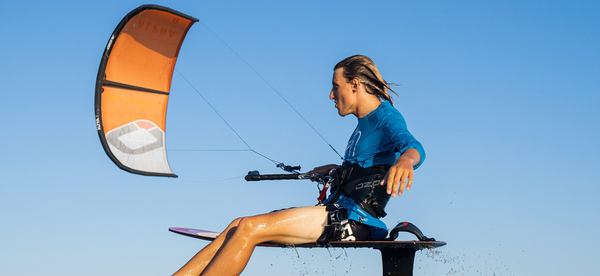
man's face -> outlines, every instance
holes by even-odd
[[[335,102],[335,107],[337,108],[339,116],[345,116],[354,112],[356,100],[356,93],[353,92],[351,82],[347,82],[343,75],[343,68],[339,68],[334,71],[332,83],[332,88],[329,94],[329,98]]]

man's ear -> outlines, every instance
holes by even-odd
[[[357,92],[358,90],[358,88],[361,83],[359,79],[357,78],[353,78],[351,82],[352,84],[352,90],[353,92]]]

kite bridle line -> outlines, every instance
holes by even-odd
[[[248,149],[234,150],[191,150],[194,151],[247,151],[252,152],[274,163],[277,167],[289,172],[295,173],[299,173],[298,170],[300,170],[300,166],[290,166],[283,163],[275,160],[253,149],[250,145],[238,132],[221,114],[212,104],[182,73],[177,70],[177,72],[184,80],[202,99],[212,110],[228,127],[247,148]],[[181,149],[178,151],[186,151]]]
[[[266,78],[240,54],[236,51],[223,39],[203,21],[198,21],[198,23],[202,25],[211,33],[222,43],[239,59],[252,71],[256,74],[258,78],[262,80],[270,89],[286,103],[288,107],[292,109],[316,134],[320,137],[322,141],[328,145],[339,157],[339,158],[343,160],[343,157],[339,153],[324,137],[299,111],[293,106],[289,100],[272,85],[268,82]]]
[[[298,109],[294,107],[290,101],[280,92],[253,66],[240,54],[236,51],[223,39],[203,21],[199,21],[199,24],[201,24],[231,52],[240,60],[273,92],[295,113],[301,118],[304,123],[310,127],[320,138],[339,158],[343,160],[342,156],[306,118]],[[247,151],[252,152],[268,160],[273,163],[279,168],[287,172],[299,174],[300,166],[291,166],[275,160],[255,150],[221,114],[195,86],[188,79],[184,74],[177,70],[175,70],[184,80],[202,99],[230,129],[247,148],[248,149],[234,149],[214,150],[208,149],[204,150],[200,149],[185,149],[171,150],[174,151]]]

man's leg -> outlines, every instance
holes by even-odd
[[[279,211],[255,216],[242,218],[232,232],[232,235],[227,235],[221,247],[216,253],[208,265],[206,266],[201,275],[239,275],[245,267],[256,245],[265,242],[273,242],[285,244],[297,244],[301,243],[314,242],[319,238],[322,233],[327,220],[327,213],[324,206],[310,206],[287,209]]]
[[[222,245],[227,235],[231,235],[238,225],[241,219],[242,218],[237,218],[229,224],[227,228],[219,234],[219,236],[201,250],[193,257],[182,267],[178,271],[173,274],[174,276],[193,275],[199,275],[204,269],[212,259],[218,250]]]

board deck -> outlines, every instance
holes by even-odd
[[[272,243],[265,243],[259,244],[259,246],[270,247],[294,247],[301,248],[328,247],[355,248],[393,249],[401,249],[401,248],[418,250],[438,247],[446,245],[446,242],[436,241],[427,241],[409,240],[407,241],[337,241],[331,242],[326,245],[315,243],[308,243],[292,245]],[[179,234],[199,239],[210,241],[214,240],[218,236],[218,232],[190,228],[174,227],[170,227],[169,231]]]

